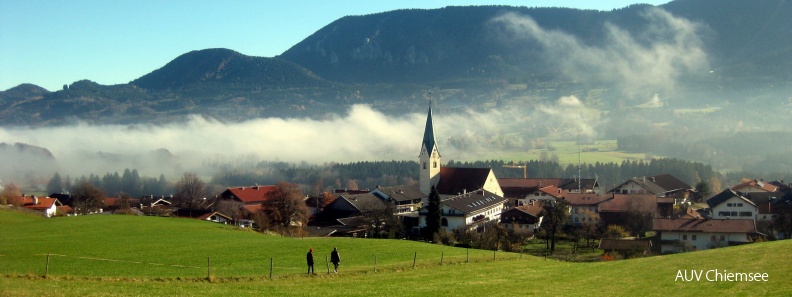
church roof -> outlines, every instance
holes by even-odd
[[[436,139],[434,133],[433,124],[432,111],[430,106],[428,113],[422,144],[426,148],[428,153],[431,153],[433,148],[436,144]]]
[[[491,168],[469,168],[447,167],[441,167],[440,172],[440,179],[436,188],[439,194],[450,195],[458,195],[467,192],[475,191],[483,188],[491,171]]]

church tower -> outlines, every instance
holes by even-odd
[[[434,133],[432,116],[431,103],[429,109],[424,132],[419,159],[420,172],[419,177],[420,191],[425,194],[429,194],[431,190],[431,186],[437,186],[440,178],[441,158],[437,145]]]

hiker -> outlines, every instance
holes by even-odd
[[[331,262],[333,263],[334,267],[334,272],[337,273],[338,266],[340,262],[340,258],[336,247],[335,246],[333,250],[331,253]]]
[[[308,267],[308,274],[315,274],[314,269],[314,268],[313,249],[310,249],[306,256],[306,259]]]

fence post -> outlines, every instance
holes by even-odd
[[[415,250],[414,255],[413,268],[416,268],[417,250],[416,252]]]
[[[326,261],[327,273],[330,274],[329,265],[328,257],[329,256],[325,255]]]
[[[467,248],[466,251],[466,263],[469,263],[469,248]]]
[[[207,279],[211,279],[211,266],[210,257],[207,257]]]
[[[269,277],[272,281],[273,265],[273,258],[270,258],[270,264],[269,273]]]
[[[374,255],[374,272],[378,271],[377,270],[377,257],[378,256]]]
[[[50,256],[50,252],[49,254],[48,252],[46,260],[46,264],[45,275],[43,276],[47,277],[49,269]]]
[[[440,263],[441,267],[443,265],[444,253],[445,252],[441,252],[441,259]]]

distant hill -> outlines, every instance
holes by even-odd
[[[608,37],[613,27],[630,33],[637,47],[660,51],[664,45],[678,42],[673,32],[647,17],[651,5],[642,4],[609,11],[498,6],[450,7],[429,10],[413,9],[344,17],[329,24],[274,58],[247,56],[229,49],[205,49],[185,53],[162,67],[127,84],[104,86],[88,80],[79,81],[52,92],[27,83],[0,93],[0,125],[60,125],[79,121],[91,123],[160,123],[178,120],[189,114],[198,114],[235,121],[259,117],[323,117],[330,113],[343,113],[350,104],[364,103],[392,115],[425,110],[427,94],[432,93],[441,108],[486,108],[510,104],[536,105],[564,96],[592,91],[591,102],[607,108],[625,108],[625,100],[615,90],[622,78],[606,78],[613,70],[608,67],[569,69],[562,63],[571,54],[559,49],[549,58],[545,46],[534,40],[518,38],[492,19],[508,13],[531,18],[543,31],[568,36],[581,47],[602,48],[612,42]],[[675,16],[697,23],[701,49],[706,50],[707,69],[695,69],[697,77],[674,77],[682,83],[671,88],[675,94],[664,94],[683,105],[687,103],[750,102],[757,104],[777,104],[792,87],[792,17],[792,1],[676,0],[659,7]],[[670,53],[682,61],[692,60],[697,49]],[[637,67],[629,61],[618,66],[625,68]],[[569,76],[570,72],[586,74],[582,77]],[[645,89],[642,98],[656,92]],[[657,40],[666,42],[653,49]],[[601,58],[603,65],[612,62]]]
[[[328,86],[329,83],[302,67],[291,62],[276,58],[253,57],[244,55],[228,49],[206,49],[191,52],[181,55],[163,67],[133,81],[130,84],[149,90],[162,90],[177,89],[205,83],[234,86],[248,86],[260,89],[275,88],[277,89],[299,87]]]

